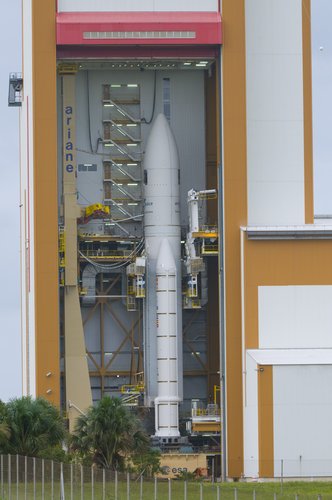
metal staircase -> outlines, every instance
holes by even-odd
[[[122,228],[142,219],[143,206],[142,199],[142,184],[141,165],[142,153],[140,148],[141,140],[140,95],[140,86],[133,84],[110,84],[103,86],[103,145],[105,157],[103,161],[104,167],[104,203],[111,205],[112,220],[121,223]]]

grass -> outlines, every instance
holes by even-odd
[[[191,482],[187,482],[187,500],[236,500],[253,500],[255,491],[256,500],[295,500],[297,495],[298,500],[317,500],[319,495],[324,500],[332,500],[332,482],[319,481],[307,482],[285,482],[281,491],[281,484],[276,482],[262,483],[234,483],[218,484]],[[130,497],[127,496],[127,483],[119,480],[117,500],[141,500],[154,500],[154,482],[144,481],[141,497],[140,490],[141,486],[139,481],[130,481]],[[183,481],[171,481],[171,497],[169,497],[169,486],[167,481],[158,481],[157,490],[157,500],[185,500],[185,485]],[[51,500],[51,483],[44,483],[44,498],[42,494],[42,486],[39,481],[35,487],[36,495],[34,495],[34,487],[30,481],[27,485],[27,499],[46,500]],[[97,500],[102,499],[102,486],[99,482],[94,484],[94,497],[91,491],[91,483],[84,483],[83,498],[89,500],[93,498]],[[107,483],[105,498],[109,500],[116,500],[114,483]],[[73,500],[81,500],[81,483],[75,482],[73,489]],[[25,499],[25,484],[19,484],[18,499]],[[54,484],[54,499],[60,499],[60,486],[58,482]],[[71,500],[71,491],[70,484],[65,484],[65,500]],[[8,484],[4,484],[3,496],[1,500],[7,500],[9,496]],[[11,486],[11,498],[16,499],[17,488],[14,482]]]

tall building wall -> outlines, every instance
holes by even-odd
[[[23,62],[24,91],[20,113],[20,214],[21,276],[22,348],[23,393],[36,395],[36,372],[35,343],[34,272],[34,220],[33,215],[34,211],[33,198],[33,164],[33,112],[32,71],[24,71],[24,68],[32,68],[32,2],[26,2],[23,7]]]
[[[249,0],[234,2],[222,0],[222,12],[225,34],[222,51],[223,67],[223,149],[225,300],[227,457],[228,475],[269,477],[280,474],[280,459],[289,460],[284,475],[307,475],[310,468],[315,475],[326,474],[323,463],[318,460],[325,436],[314,428],[308,428],[306,416],[301,416],[301,405],[307,404],[319,407],[323,400],[317,385],[323,385],[331,362],[329,331],[329,298],[331,277],[328,271],[331,246],[331,226],[318,227],[313,225],[312,143],[311,93],[310,2],[258,1]],[[293,389],[301,373],[315,373],[307,394],[298,402]],[[295,423],[288,434],[285,422],[296,408],[299,429],[308,429],[307,447],[302,447],[303,434],[295,432]],[[282,400],[282,387],[290,376],[290,388]],[[321,354],[314,356],[317,349]]]
[[[282,225],[303,224],[305,220],[305,187],[304,150],[303,50],[302,37],[302,1],[282,2],[249,0],[245,5],[246,43],[246,112],[247,134],[247,161],[248,225]]]
[[[24,89],[20,124],[21,135],[21,254],[23,263],[22,270],[22,306],[23,390],[25,394],[40,395],[59,405],[59,328],[58,305],[58,256],[56,156],[56,125],[55,76],[56,72],[55,49],[55,30],[54,25],[55,7],[52,2],[41,2],[34,0],[23,3],[23,71]]]
[[[93,244],[95,237],[117,251],[123,243],[118,238],[115,249],[110,228],[104,240],[98,232],[99,221],[91,223],[85,234],[82,209],[92,203],[110,201],[105,195],[102,163],[107,155],[102,123],[105,115],[102,85],[140,84],[141,117],[150,117],[155,70],[142,65],[157,60],[161,67],[156,72],[156,112],[163,110],[162,79],[170,78],[171,124],[179,149],[181,168],[181,221],[184,236],[187,219],[186,195],[188,188],[216,187],[218,165],[220,192],[220,260],[209,261],[208,320],[205,311],[184,311],[184,337],[185,397],[210,400],[212,386],[220,380],[225,399],[222,433],[226,440],[222,455],[228,477],[254,476],[271,477],[279,474],[281,460],[290,460],[284,470],[284,475],[324,475],[324,437],[328,429],[327,417],[320,413],[318,426],[307,427],[315,408],[321,408],[324,402],[323,388],[329,379],[332,359],[329,335],[332,320],[329,307],[332,282],[330,270],[332,226],[313,224],[310,14],[310,0],[221,0],[224,34],[219,67],[220,34],[217,27],[218,1],[196,2],[132,1],[120,2],[59,0],[57,18],[53,1],[30,0],[24,3],[24,95],[21,114],[21,208],[23,369],[25,393],[44,396],[58,405],[60,373],[59,334],[62,346],[63,401],[68,410],[72,407],[65,389],[69,377],[72,404],[78,391],[83,405],[89,401],[88,367],[90,371],[93,400],[97,400],[117,378],[126,383],[143,367],[139,342],[141,308],[131,312],[125,308],[127,274],[117,270],[116,284],[113,273],[100,268],[89,297],[85,296],[84,256],[76,260],[76,216],[80,219],[78,239],[81,248],[100,256]],[[61,136],[68,130],[62,98],[69,89],[75,107],[77,129],[76,140],[78,169],[76,191],[66,184]],[[58,221],[64,232],[70,226],[70,246],[73,257],[70,263],[70,280],[61,282],[59,316]],[[133,32],[151,38],[115,40],[111,16],[106,16],[106,28],[98,33],[96,24],[104,11],[118,13],[116,33],[127,33],[124,24],[129,14]],[[105,300],[92,295],[94,284],[98,293],[105,291],[103,283],[112,288],[119,303],[110,308]],[[161,32],[140,25],[142,11],[150,11],[149,27],[162,15]],[[140,240],[142,222],[131,225],[126,249]],[[176,40],[176,28],[170,23],[173,13],[189,38]],[[119,65],[129,60],[141,60],[141,71],[126,71]],[[169,70],[165,61],[195,64],[195,72],[184,68]],[[84,372],[87,390],[77,390],[75,376]],[[100,150],[90,153],[89,125],[93,143],[100,137]],[[143,153],[150,127],[141,122]],[[212,351],[218,334],[223,353]],[[70,313],[75,320],[75,335],[67,336],[71,331]],[[214,219],[216,205],[207,211],[208,220]],[[100,357],[116,355],[113,365]],[[331,415],[330,400],[326,399],[326,416]],[[60,73],[56,78],[56,46]],[[160,47],[161,33],[166,43]],[[97,38],[86,38],[97,32]],[[90,88],[87,97],[87,75]]]

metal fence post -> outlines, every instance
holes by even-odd
[[[27,456],[25,456],[25,497],[24,495],[25,500],[27,500]]]
[[[51,464],[51,499],[54,500],[54,462],[52,459]]]
[[[73,463],[71,463],[70,470],[70,496],[71,500],[73,500],[74,496],[73,498]]]
[[[274,500],[277,500],[277,494],[278,493],[274,492]]]
[[[130,475],[128,471],[127,474],[127,500],[130,500]]]
[[[83,471],[83,467],[81,464],[81,470],[80,468],[81,472],[81,500],[84,500],[84,482]]]
[[[172,500],[172,489],[171,480],[172,479],[168,478],[168,500]]]
[[[91,500],[94,500],[94,469],[92,465],[91,470]]]
[[[1,476],[1,496],[4,497],[4,472],[3,459],[3,455],[1,454],[0,460]]]
[[[253,500],[256,500],[256,491],[254,488],[253,493]]]
[[[220,500],[220,487],[218,484],[217,489],[217,500]]]
[[[42,500],[44,500],[45,495],[43,494],[45,494],[44,487],[44,459],[42,459]]]
[[[141,474],[140,479],[140,500],[143,500],[143,474]]]
[[[283,477],[284,463],[283,459],[281,459],[281,495],[283,495]]]
[[[234,490],[234,500],[237,500],[238,498],[238,492],[236,487]]]
[[[184,500],[187,500],[187,480],[185,480],[184,483]]]
[[[157,476],[155,476],[154,479],[154,500],[157,500]]]
[[[203,484],[204,483],[200,482],[200,500],[203,500]]]
[[[34,500],[36,500],[36,459],[37,458],[33,457],[33,496]]]
[[[115,490],[115,500],[118,500],[118,473],[119,472],[115,471],[115,482],[114,486]]]
[[[65,500],[65,496],[64,481],[63,467],[63,463],[61,461],[60,468],[60,498],[61,500]]]
[[[105,469],[103,469],[102,480],[102,500],[105,500],[106,487],[105,486]]]
[[[16,455],[16,496],[17,500],[19,500],[19,455]]]
[[[11,456],[12,455],[8,454],[8,499],[11,500]]]

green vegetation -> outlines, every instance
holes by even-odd
[[[77,420],[75,431],[71,439],[71,446],[73,450],[77,452],[81,459],[86,463],[90,460],[95,464],[106,469],[119,470],[127,469],[128,459],[130,462],[134,455],[139,455],[143,461],[143,455],[149,451],[149,438],[142,428],[139,420],[124,406],[119,398],[114,398],[104,397],[94,407],[90,407],[86,415],[81,415]]]
[[[317,500],[320,494],[323,500],[332,500],[332,482],[286,482],[283,486],[283,494],[281,494],[280,483],[271,482],[269,483],[236,483],[238,500],[253,500],[253,489],[256,494],[256,500],[274,500],[275,493],[277,500],[294,500],[297,494],[299,500]],[[186,486],[184,482],[174,480],[171,484],[171,500],[184,500],[184,491],[187,487],[187,500],[200,500],[201,487],[203,500],[217,500],[219,487],[219,500],[235,500],[234,488],[235,483],[217,484],[206,483],[188,482]],[[154,482],[144,480],[143,484],[133,479],[130,483],[130,500],[150,500],[154,499]],[[159,480],[157,486],[157,500],[169,500],[169,481]],[[119,477],[117,488],[117,500],[127,500],[127,483],[125,477]],[[107,481],[105,489],[105,496],[107,500],[115,500],[115,493],[116,489],[114,479],[111,483]],[[102,482],[94,482],[94,499],[102,499]],[[74,483],[73,492],[73,499],[81,500],[81,485],[79,481]],[[92,498],[92,489],[91,482],[85,482],[83,488],[84,498]],[[36,485],[36,500],[42,500],[42,486],[39,481]],[[48,481],[44,486],[44,498],[51,498],[51,487]],[[54,498],[60,498],[60,484],[58,480],[54,485]],[[33,485],[30,481],[27,488],[27,498],[34,498]],[[70,494],[71,490],[69,482],[65,481],[65,498],[71,498]],[[24,484],[20,483],[19,488],[19,498],[24,498]],[[12,498],[16,493],[16,485],[12,484]],[[8,492],[6,484],[4,492]],[[5,493],[4,498],[9,498]],[[140,492],[142,486],[142,497]]]
[[[104,477],[106,499],[128,499],[128,487],[131,500],[154,498],[155,486],[153,476],[159,472],[160,456],[159,452],[150,448],[149,439],[142,427],[138,418],[123,405],[120,399],[105,397],[78,419],[75,434],[68,436],[63,418],[55,407],[42,398],[24,397],[12,400],[7,404],[0,402],[0,452],[3,456],[4,473],[0,493],[7,499],[9,494],[8,469],[10,463],[12,472],[11,491],[13,495],[18,491],[20,497],[41,499],[44,491],[44,498],[49,498],[53,487],[54,498],[60,498],[60,471],[63,470],[64,485],[66,497],[70,497],[73,491],[73,499],[80,499],[83,488],[85,498],[90,498],[92,494],[92,479],[94,486],[94,498],[102,498]],[[266,500],[316,499],[332,500],[332,483],[326,481],[276,482],[258,482],[214,483],[195,481],[189,473],[176,480],[169,481],[159,476],[157,483],[157,500],[180,499],[186,498],[190,500],[234,500]],[[66,440],[69,444],[69,452],[64,446]],[[130,475],[130,483],[127,482],[127,470]],[[119,473],[115,482],[115,470]],[[27,459],[22,456],[38,457]],[[22,455],[21,459],[12,455]],[[19,470],[14,468],[19,462]],[[55,479],[51,487],[51,477]],[[44,476],[44,485],[40,480]],[[19,477],[19,485],[15,484]]]
[[[1,403],[0,408],[0,452],[5,453],[32,456],[36,456],[48,449],[61,445],[65,437],[66,433],[63,420],[58,410],[51,404],[42,398],[33,399],[30,397],[15,398],[6,404]]]
[[[123,405],[119,398],[104,397],[97,405],[89,408],[86,415],[79,416],[74,434],[69,436],[65,428],[65,423],[57,408],[42,398],[23,397],[14,399],[6,404],[0,401],[0,454],[17,455],[50,459],[58,462],[97,466],[102,468],[121,471],[126,470],[151,476],[159,470],[160,454],[156,451],[150,449],[148,436],[143,430],[139,419]]]

